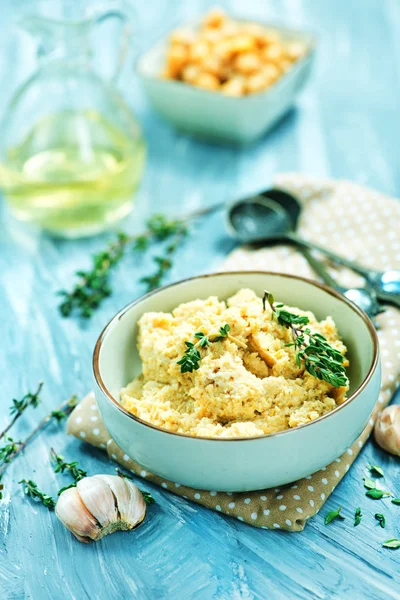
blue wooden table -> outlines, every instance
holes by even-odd
[[[142,483],[157,498],[144,525],[132,534],[115,534],[90,547],[78,543],[45,508],[23,498],[18,479],[33,477],[41,487],[54,495],[60,484],[47,463],[50,445],[70,459],[77,459],[89,473],[113,472],[114,467],[102,454],[73,439],[68,439],[62,428],[53,427],[38,439],[7,472],[5,500],[0,505],[0,594],[2,599],[38,599],[90,598],[187,599],[318,598],[363,599],[400,598],[400,551],[383,550],[380,545],[388,531],[400,537],[400,507],[385,507],[389,528],[384,531],[374,523],[373,514],[383,507],[382,501],[366,502],[361,482],[366,463],[378,463],[386,470],[388,487],[400,495],[399,460],[380,451],[370,442],[319,514],[309,522],[303,534],[258,530]],[[178,135],[149,108],[133,76],[132,57],[122,76],[123,93],[141,120],[148,145],[148,164],[134,214],[124,225],[127,231],[140,230],[146,215],[160,210],[174,213],[225,200],[269,186],[275,173],[292,170],[354,180],[394,195],[399,194],[400,3],[396,0],[246,0],[219,2],[237,14],[299,26],[315,31],[319,38],[317,62],[312,79],[295,107],[270,135],[249,149],[212,146]],[[87,324],[61,318],[57,310],[56,290],[72,285],[74,270],[89,265],[89,254],[103,247],[107,236],[72,242],[54,240],[16,225],[2,206],[0,239],[1,321],[0,369],[2,388],[0,425],[6,422],[10,400],[35,387],[40,378],[45,381],[42,406],[26,413],[15,433],[16,439],[30,430],[39,417],[73,393],[83,396],[91,387],[91,353],[98,334],[111,315],[143,291],[137,280],[149,270],[150,259],[141,262],[129,256],[117,270],[113,280],[116,292]],[[170,280],[217,268],[233,245],[224,234],[219,214],[198,223],[176,262]],[[0,53],[1,109],[17,84],[33,66],[32,46],[9,28],[16,2],[3,0],[0,5]],[[209,4],[206,0],[179,1],[136,2],[135,51],[147,46],[170,26],[202,13]],[[324,514],[342,504],[346,521],[325,527]],[[359,504],[366,516],[359,527],[353,528],[352,513]]]

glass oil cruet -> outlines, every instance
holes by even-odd
[[[144,166],[145,148],[139,127],[130,110],[115,88],[115,76],[110,82],[100,77],[91,65],[91,43],[94,27],[108,19],[118,19],[126,30],[128,23],[125,13],[114,4],[97,6],[83,0],[41,0],[26,3],[18,21],[19,25],[35,37],[37,41],[39,65],[37,70],[16,92],[5,114],[0,133],[0,186],[13,213],[19,219],[36,225],[57,235],[75,237],[96,233],[125,216],[131,211],[133,195],[139,184]],[[119,68],[124,57],[120,56]]]

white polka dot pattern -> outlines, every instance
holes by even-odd
[[[239,493],[194,490],[177,483],[165,481],[143,469],[118,447],[110,437],[102,421],[93,393],[87,395],[69,417],[67,431],[93,445],[106,450],[109,456],[133,472],[167,490],[217,511],[234,516],[237,520],[266,529],[283,529],[298,531],[303,529],[308,519],[318,512],[338,483],[348,470],[369,436],[378,412],[389,402],[395,388],[400,382],[400,311],[391,307],[377,317],[380,327],[378,333],[382,354],[383,380],[381,393],[373,415],[365,430],[356,442],[331,464],[293,484],[274,489],[255,492]],[[373,268],[400,268],[400,246],[398,230],[400,219],[400,202],[368,189],[346,182],[320,181],[296,174],[280,176],[276,181],[277,185],[292,191],[302,200],[304,209],[300,232],[305,237],[337,250],[338,244],[347,250],[347,255]],[[227,260],[225,266],[226,270],[265,269],[265,265],[276,271],[295,273],[308,277],[314,276],[303,256],[290,247],[276,246],[251,252],[243,249],[236,250]],[[362,285],[362,279],[345,268],[332,274],[345,286]],[[327,214],[337,214],[341,219],[331,219],[325,224]],[[342,226],[346,215],[346,227]]]

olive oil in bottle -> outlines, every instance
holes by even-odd
[[[131,210],[133,195],[139,184],[144,167],[145,147],[139,134],[135,137],[118,129],[99,113],[93,110],[72,111],[67,109],[42,117],[20,143],[8,149],[7,154],[0,164],[0,183],[11,209],[20,220],[32,223],[55,234],[71,237],[95,233],[128,214]]]

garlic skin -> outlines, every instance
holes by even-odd
[[[392,405],[385,408],[375,424],[374,433],[375,439],[379,446],[388,452],[395,455],[400,456],[400,405]]]
[[[146,512],[146,505],[140,490],[130,481],[120,476],[106,475],[97,475],[84,478],[78,482],[76,487],[67,489],[60,495],[55,508],[55,513],[60,520],[75,536],[80,541],[86,543],[97,541],[106,535],[118,530],[130,530],[136,527],[144,520]]]

